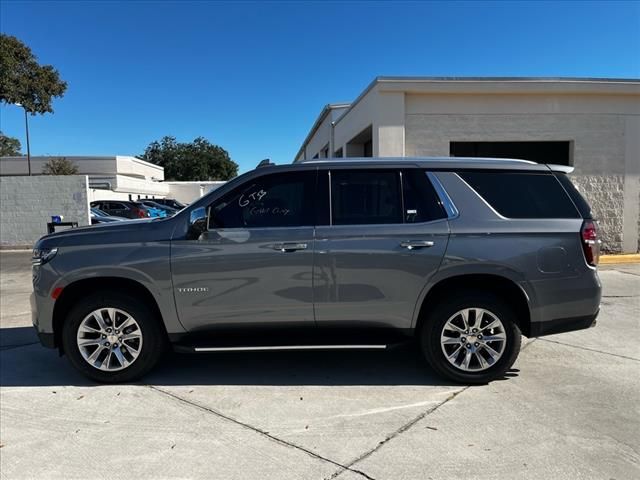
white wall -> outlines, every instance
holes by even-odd
[[[40,175],[44,166],[53,158],[65,158],[78,167],[78,174],[95,176],[106,175],[120,175],[140,178],[153,179],[160,181],[164,179],[164,168],[134,157],[124,156],[31,156],[31,163],[32,175]],[[28,170],[27,156],[0,157],[0,175],[28,175]]]
[[[174,181],[176,182],[164,182],[168,187],[168,191],[167,198],[172,198],[184,203],[191,203],[209,192],[218,188],[226,183],[225,181],[220,181],[184,182]]]
[[[88,193],[88,176],[75,176],[28,176],[0,177],[0,245],[4,247],[13,246],[32,246],[39,238],[47,233],[47,224],[53,215],[64,215],[64,221],[78,222],[79,226],[89,224]]]

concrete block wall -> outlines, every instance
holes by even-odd
[[[623,235],[624,178],[620,175],[574,175],[570,176],[573,183],[580,192],[587,200],[592,208],[593,215],[598,221],[600,237],[602,241],[602,251],[617,253],[622,251]]]
[[[6,176],[0,177],[0,246],[4,247],[19,246],[32,246],[39,238],[47,233],[47,224],[53,215],[64,215],[64,221],[71,221],[78,222],[79,226],[90,224],[88,201],[88,177],[79,175],[69,176]]]

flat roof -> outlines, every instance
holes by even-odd
[[[473,93],[496,94],[585,94],[640,95],[640,78],[543,77],[460,77],[410,76],[377,76],[358,96],[351,104],[338,104],[340,109],[346,107],[346,111],[334,122],[337,124],[347,117],[350,111],[375,87],[380,85],[381,91],[403,91],[408,93],[441,94],[466,94]],[[328,104],[321,111],[319,115],[295,156],[294,161],[298,158],[321,123],[331,109],[332,104]]]

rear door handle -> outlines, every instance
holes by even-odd
[[[299,250],[303,250],[307,249],[307,243],[292,243],[286,242],[284,243],[278,243],[271,245],[272,249],[286,253],[287,252],[293,252]]]
[[[411,240],[407,240],[409,241],[404,241],[400,243],[400,247],[406,248],[410,250],[414,249],[427,248],[434,246],[434,242],[432,241],[425,241]]]

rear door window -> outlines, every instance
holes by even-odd
[[[536,173],[471,171],[473,172],[460,172],[459,176],[465,180],[479,195],[501,215],[508,218],[580,218],[578,211],[560,183],[553,174]]]
[[[333,225],[391,224],[403,223],[402,200],[399,170],[342,170],[331,170],[331,217]]]
[[[404,205],[404,223],[416,223],[427,222],[445,218],[446,214],[441,202],[425,172],[417,169],[410,169],[402,171],[402,186]]]

